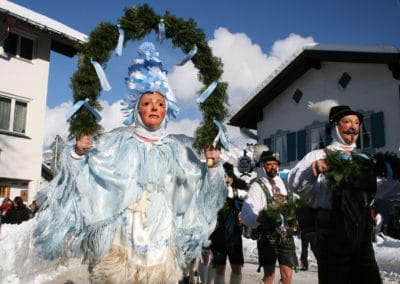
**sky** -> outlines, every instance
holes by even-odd
[[[82,265],[80,259],[71,259],[67,262],[59,264],[58,260],[48,261],[35,257],[36,252],[33,243],[33,239],[31,233],[36,225],[36,217],[18,225],[3,224],[0,233],[0,257],[1,261],[0,272],[1,283],[14,284],[18,284],[29,283],[33,284],[74,283],[86,283],[88,276],[85,265]],[[400,254],[398,253],[400,248],[400,240],[385,236],[382,238],[378,236],[378,242],[373,244],[375,255],[383,280],[383,284],[390,284],[399,283],[400,279]],[[243,249],[245,261],[243,272],[244,274],[244,283],[256,283],[254,281],[245,281],[250,275],[252,280],[256,278],[260,281],[262,273],[256,273],[257,265],[257,255],[256,242],[252,240],[243,238]],[[317,266],[315,258],[311,251],[308,252],[310,272],[302,272],[294,273],[293,278],[293,283],[317,283]],[[296,254],[300,257],[301,249],[301,240],[295,236]]]
[[[221,80],[228,83],[229,111],[234,111],[250,96],[255,88],[296,51],[308,44],[381,45],[392,45],[400,48],[400,7],[399,0],[296,0],[250,0],[246,1],[232,0],[204,0],[200,1],[168,0],[129,1],[125,0],[102,1],[86,0],[55,1],[34,0],[13,0],[13,2],[54,19],[83,33],[88,34],[101,22],[116,24],[123,15],[123,10],[134,5],[147,3],[159,15],[163,15],[166,11],[185,20],[194,19],[198,27],[205,32],[207,41],[215,56],[220,57],[225,68]],[[177,120],[169,123],[169,133],[183,133],[191,136],[202,118],[195,100],[202,86],[197,80],[197,71],[191,61],[180,68],[175,65],[184,56],[181,51],[173,48],[169,40],[165,40],[161,45],[156,42],[156,34],[150,34],[144,39],[154,42],[160,53],[160,57],[169,72],[169,80],[180,104],[181,112]],[[56,134],[66,138],[68,130],[65,114],[72,105],[72,92],[69,86],[71,77],[77,69],[77,56],[70,58],[52,52],[51,57],[46,117],[44,147],[48,146],[54,139]],[[103,107],[101,124],[106,131],[122,125],[123,118],[118,101],[127,94],[124,82],[131,60],[136,57],[136,50],[140,42],[130,42],[124,49],[121,58],[113,54],[107,64],[106,73],[112,88],[109,92],[102,91],[99,98]],[[228,127],[227,136],[231,142],[240,146],[253,141],[244,139],[236,127]]]

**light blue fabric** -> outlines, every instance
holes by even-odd
[[[38,225],[34,232],[35,242],[41,257],[53,259],[61,256],[67,243],[74,256],[79,256],[82,252],[87,258],[97,259],[104,255],[111,246],[117,221],[122,216],[129,205],[138,200],[146,192],[151,204],[147,210],[148,221],[155,235],[159,226],[163,224],[163,211],[167,209],[159,204],[166,204],[173,212],[174,234],[171,245],[179,262],[182,266],[193,258],[200,255],[202,246],[208,244],[208,238],[215,227],[218,208],[222,207],[226,198],[227,191],[225,183],[223,167],[219,165],[216,175],[211,175],[205,164],[194,164],[189,161],[186,150],[177,141],[167,137],[160,142],[151,144],[139,141],[134,135],[126,132],[104,134],[99,138],[88,155],[82,160],[76,160],[70,155],[71,148],[65,149],[61,162],[60,170],[48,187],[39,192],[38,199],[41,205]]]

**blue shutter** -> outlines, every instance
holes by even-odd
[[[385,140],[384,121],[384,117],[383,112],[379,112],[377,113],[373,113],[371,116],[371,127],[372,143],[372,147],[375,148],[379,148],[385,146]]]
[[[269,147],[269,149],[273,150],[271,148],[271,138],[266,138],[263,140],[263,144]]]
[[[306,130],[302,130],[297,132],[297,159],[300,160],[307,154],[306,143]]]
[[[330,143],[331,145],[332,139],[333,141],[331,134],[331,127],[330,123],[327,123],[325,127],[326,129],[326,137],[325,146],[329,145]]]
[[[296,132],[291,133],[287,134],[287,156],[288,162],[293,161],[295,161],[297,157],[296,156],[297,149],[296,148]]]

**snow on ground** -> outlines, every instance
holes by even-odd
[[[36,220],[32,219],[19,225],[11,225],[5,224],[0,227],[0,284],[21,284],[30,283],[35,284],[54,283],[53,281],[63,274],[70,275],[72,271],[83,271],[80,259],[73,259],[64,264],[57,261],[49,261],[43,260],[37,257],[33,244],[31,233],[36,224]],[[400,283],[400,240],[395,239],[385,236],[384,238],[380,238],[374,246],[377,261],[385,284]],[[246,263],[244,267],[244,275],[246,272],[246,266],[252,269],[256,266],[258,257],[255,241],[248,239],[243,239],[244,254]],[[317,266],[316,261],[311,251],[309,253],[309,262],[310,270],[317,271]],[[310,277],[308,283],[316,283],[316,273],[302,274],[299,271],[299,276],[304,277]],[[300,241],[296,236],[295,240],[297,255],[300,256]],[[307,278],[304,283],[307,283]]]

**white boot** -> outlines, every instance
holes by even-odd
[[[230,276],[230,284],[240,284],[242,279],[242,274],[235,274],[231,273]]]

